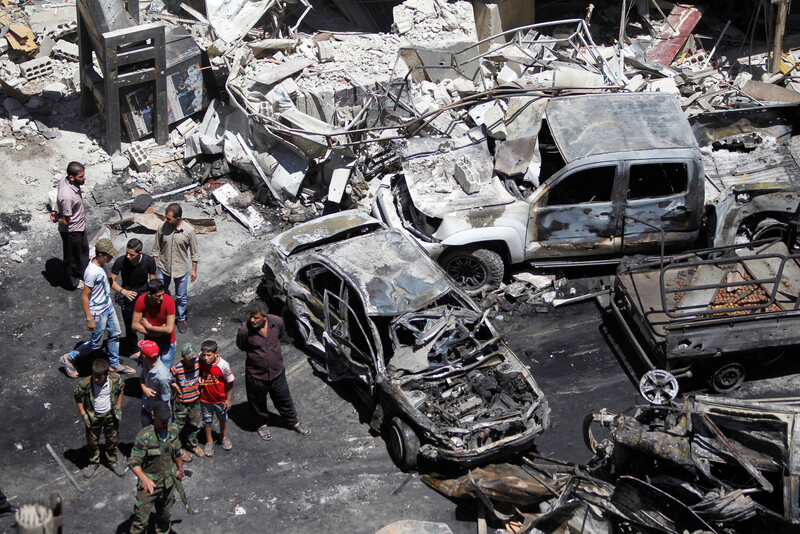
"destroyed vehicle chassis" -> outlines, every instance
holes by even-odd
[[[678,378],[705,377],[713,391],[720,393],[736,390],[743,383],[749,370],[771,364],[788,351],[800,346],[800,301],[795,287],[800,288],[799,256],[789,254],[781,241],[771,241],[703,250],[666,260],[662,267],[659,262],[636,266],[623,264],[618,271],[614,286],[615,292],[610,307],[624,334],[647,369],[663,369],[671,372]],[[746,272],[749,279],[734,282],[731,273]],[[744,289],[753,294],[738,301],[727,295],[747,294]]]
[[[452,281],[432,259],[399,232],[388,229],[366,214],[350,211],[330,215],[296,226],[273,239],[267,249],[261,293],[274,311],[282,309],[288,333],[314,357],[331,380],[356,385],[357,394],[371,412],[371,428],[384,431],[392,459],[403,469],[415,469],[418,459],[466,467],[510,456],[531,447],[534,438],[549,425],[549,410],[544,396],[527,368],[515,356],[483,313]]]

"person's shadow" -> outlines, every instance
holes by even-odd
[[[61,287],[67,289],[73,289],[67,287],[67,286],[64,274],[64,265],[63,260],[56,258],[50,258],[45,263],[44,270],[40,272],[51,287]]]

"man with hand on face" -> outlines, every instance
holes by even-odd
[[[132,327],[134,308],[137,297],[144,294],[147,290],[147,282],[156,278],[156,266],[153,258],[142,252],[143,244],[138,238],[128,240],[125,256],[119,258],[113,263],[110,275],[111,288],[118,292],[118,302],[121,308],[122,316],[126,329],[126,337],[127,353],[132,358],[136,359],[139,355],[137,333]]]
[[[152,341],[157,344],[161,360],[169,371],[174,362],[176,343],[175,324],[176,305],[174,300],[167,294],[161,280],[154,279],[147,282],[147,293],[139,296],[135,302],[132,323],[133,330],[144,334],[145,340]]]
[[[265,441],[271,440],[272,436],[268,425],[267,394],[270,398],[289,428],[303,435],[307,435],[311,432],[307,426],[299,422],[286,377],[281,349],[280,338],[284,331],[284,324],[281,318],[267,313],[261,304],[257,303],[251,310],[250,319],[242,324],[237,332],[236,343],[237,347],[246,353],[245,372],[246,393],[249,406],[259,421],[258,435]]]
[[[57,204],[50,213],[51,221],[59,224],[59,231],[62,241],[63,260],[65,281],[66,286],[71,289],[83,289],[82,276],[89,262],[89,246],[85,230],[86,221],[81,187],[85,182],[85,169],[83,165],[74,161],[68,164],[66,176],[59,181],[57,196]]]

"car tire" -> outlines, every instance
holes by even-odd
[[[503,279],[505,268],[503,260],[500,255],[490,249],[477,249],[473,250],[463,249],[455,249],[444,256],[441,263],[445,271],[471,296],[478,296],[483,293],[493,291],[499,287]]]
[[[729,362],[721,365],[712,373],[710,380],[710,385],[712,390],[717,393],[727,393],[736,390],[742,385],[745,380],[746,374],[746,369],[742,363],[738,362]]]
[[[393,417],[387,429],[387,444],[390,456],[395,463],[403,470],[412,470],[417,467],[420,444],[419,438],[411,427],[404,421],[398,417]]]

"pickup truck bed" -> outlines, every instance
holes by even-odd
[[[610,306],[643,362],[651,369],[658,368],[673,372],[677,376],[690,376],[698,369],[711,372],[712,386],[721,392],[733,388],[721,383],[713,384],[718,372],[736,366],[735,387],[742,383],[746,366],[780,355],[781,349],[800,344],[800,256],[790,255],[784,243],[777,241],[754,248],[745,245],[700,251],[674,258],[660,267],[651,264],[642,267],[620,268],[615,283],[615,294]]]

